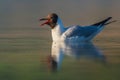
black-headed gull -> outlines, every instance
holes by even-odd
[[[107,22],[113,17],[109,17],[104,20],[94,24],[87,26],[80,26],[78,25],[65,28],[67,27],[64,27],[64,26],[61,20],[58,16],[57,14],[53,13],[51,14],[50,14],[45,18],[40,19],[40,21],[46,21],[42,24],[40,25],[42,26],[46,24],[50,26],[52,30],[52,37],[53,41],[67,41],[65,40],[72,41],[77,41],[75,40],[80,41],[91,41],[104,27],[106,25],[112,22]]]

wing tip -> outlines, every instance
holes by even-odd
[[[111,19],[113,18],[111,17],[110,17],[106,18],[106,19],[99,22],[92,25],[90,26],[97,26],[101,25],[101,26],[105,25],[105,23]]]

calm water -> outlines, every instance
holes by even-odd
[[[41,40],[42,34],[40,37],[34,36],[33,38],[33,35],[25,37],[19,37],[19,38],[14,35],[13,37],[5,36],[1,37],[0,42],[1,42],[0,49],[0,79],[3,80],[51,80],[63,80],[67,79],[74,80],[72,79],[81,80],[79,79],[86,80],[119,80],[120,78],[119,76],[120,72],[120,45],[118,39],[113,39],[111,40],[107,39],[112,37],[105,38],[105,37],[98,36],[93,42],[89,43],[77,42],[72,43],[56,42],[52,42],[49,38],[43,37]],[[43,32],[46,32],[46,28],[45,31],[43,28]]]

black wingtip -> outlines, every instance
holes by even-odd
[[[112,18],[112,17],[108,17],[107,20],[113,19]]]
[[[105,24],[105,23],[111,19],[113,18],[111,17],[110,17],[106,18],[106,19],[99,22],[92,25],[90,26],[97,26],[101,25],[101,26]]]

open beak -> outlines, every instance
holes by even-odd
[[[49,19],[47,18],[42,18],[38,20],[42,21],[46,21],[39,26],[44,26],[45,24],[49,24]]]

